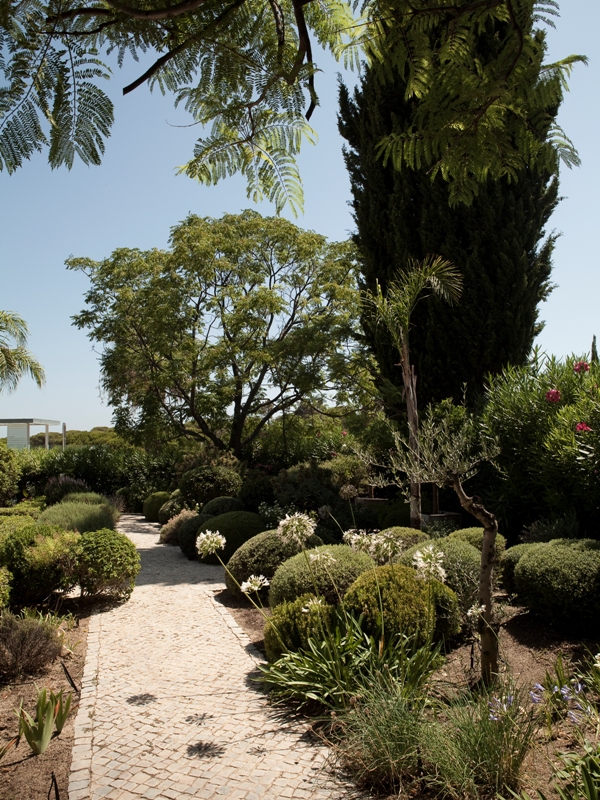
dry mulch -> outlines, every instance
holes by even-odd
[[[73,726],[77,708],[77,697],[74,693],[70,714],[60,736],[54,735],[45,753],[37,756],[33,755],[26,740],[22,738],[18,749],[11,748],[0,763],[0,800],[38,800],[49,797],[55,800],[56,792],[51,790],[53,772],[61,800],[67,800],[73,738]],[[76,618],[75,627],[66,632],[62,657],[36,675],[26,675],[0,683],[0,747],[18,734],[18,719],[14,712],[23,700],[24,709],[34,717],[38,688],[46,688],[55,692],[64,689],[66,694],[72,690],[60,661],[64,663],[76,686],[80,689],[85,659],[89,614],[86,610]]]

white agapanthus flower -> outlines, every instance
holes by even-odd
[[[284,542],[294,542],[302,547],[306,544],[307,540],[312,536],[316,527],[316,522],[305,514],[297,512],[291,515],[287,515],[278,525],[277,532]]]
[[[226,541],[225,537],[217,531],[207,531],[198,535],[196,542],[196,549],[201,557],[205,557],[208,555],[214,554],[216,551],[225,547]]]
[[[369,544],[371,537],[367,534],[365,530],[350,529],[343,534],[343,541],[350,546],[353,550],[363,552],[368,552],[369,548]]]
[[[247,581],[242,582],[240,588],[243,594],[258,593],[260,590],[269,586],[269,580],[262,575],[250,575]]]
[[[594,660],[593,666],[598,669],[600,669],[600,653],[599,653],[595,655]]]
[[[416,568],[418,577],[422,578],[426,580],[435,579],[443,583],[446,577],[446,573],[442,566],[443,562],[443,554],[432,545],[427,545],[416,553],[413,558],[413,563]]]
[[[476,619],[485,612],[485,605],[480,605],[474,604],[467,612],[467,617],[472,620]]]
[[[322,597],[315,597],[308,600],[306,605],[301,609],[303,613],[309,613],[315,608],[320,607],[324,605]]]
[[[322,564],[326,566],[336,563],[336,559],[332,555],[326,551],[321,551],[316,553],[309,553],[309,558],[312,563],[318,563]]]

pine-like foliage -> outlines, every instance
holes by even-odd
[[[126,94],[146,82],[170,94],[190,112],[194,121],[210,127],[209,135],[199,139],[192,158],[181,170],[209,185],[237,171],[247,178],[249,198],[269,198],[279,211],[287,202],[294,210],[302,206],[302,187],[295,159],[303,139],[315,139],[308,121],[318,102],[313,42],[356,65],[361,53],[404,77],[407,96],[418,104],[410,128],[394,130],[380,145],[380,154],[400,169],[428,165],[450,182],[452,202],[469,202],[488,175],[515,178],[522,167],[542,158],[552,162],[558,152],[572,163],[577,157],[562,131],[541,143],[535,133],[540,107],[532,97],[532,75],[537,77],[544,52],[530,32],[537,5],[533,0],[370,0],[361,3],[337,0],[135,0],[130,4],[117,0],[0,0],[0,169],[15,170],[36,151],[48,146],[51,166],[71,165],[76,154],[89,164],[99,164],[113,119],[113,106],[101,87],[111,72],[100,58],[116,52],[119,67],[127,56],[154,55],[154,63],[122,92]],[[477,58],[477,42],[487,25],[500,21],[507,27],[503,45],[488,62]],[[541,82],[548,98],[555,97],[557,84],[565,80],[577,56],[545,68]],[[554,0],[545,0],[541,10],[554,12]]]
[[[458,306],[452,307],[435,297],[417,306],[411,318],[411,360],[415,364],[420,407],[448,396],[460,401],[466,383],[471,401],[481,391],[487,373],[500,371],[505,364],[524,364],[539,329],[538,306],[550,290],[551,257],[555,236],[544,237],[544,228],[557,202],[557,179],[554,171],[532,167],[521,171],[517,181],[487,179],[471,205],[449,206],[451,189],[439,173],[433,180],[425,169],[396,171],[390,161],[386,165],[377,157],[378,143],[393,131],[411,124],[415,103],[404,99],[402,80],[383,82],[369,69],[352,99],[344,86],[340,91],[340,131],[349,144],[344,153],[351,180],[363,286],[374,292],[378,281],[383,289],[415,259],[420,260],[433,253],[453,262],[463,275],[464,289]],[[398,386],[402,383],[399,354],[367,308],[362,318],[365,334],[379,364],[382,376]],[[546,129],[549,129],[559,104],[547,109]]]

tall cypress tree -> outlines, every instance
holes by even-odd
[[[439,175],[434,181],[425,171],[397,170],[377,156],[377,145],[386,135],[403,128],[413,112],[412,104],[404,100],[404,82],[399,74],[383,79],[368,68],[352,97],[345,86],[340,86],[339,130],[349,145],[343,151],[350,177],[357,233],[354,238],[360,249],[363,287],[373,291],[378,280],[384,291],[387,283],[406,267],[409,258],[420,260],[432,253],[454,262],[464,277],[464,290],[459,306],[452,308],[433,296],[415,310],[411,332],[411,358],[417,373],[419,406],[448,397],[461,400],[465,384],[468,398],[473,401],[482,390],[486,374],[500,371],[507,364],[524,364],[540,326],[537,307],[550,291],[551,258],[556,236],[543,234],[545,226],[558,201],[558,175],[532,168],[520,174],[518,181],[487,181],[471,205],[449,206],[449,186]],[[375,326],[367,311],[362,318],[366,339],[376,356],[383,376],[398,386],[402,385],[399,359],[381,327]],[[537,135],[544,136],[558,108],[552,108],[541,122]]]

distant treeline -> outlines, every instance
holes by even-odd
[[[87,445],[110,444],[117,444],[123,441],[114,431],[111,427],[100,426],[93,428],[89,431],[71,430],[67,430],[66,441],[66,445]],[[45,447],[45,432],[40,432],[30,436],[30,445],[32,449]],[[62,447],[62,432],[49,432],[49,444],[50,448],[57,447]],[[6,436],[1,441],[6,442]]]

